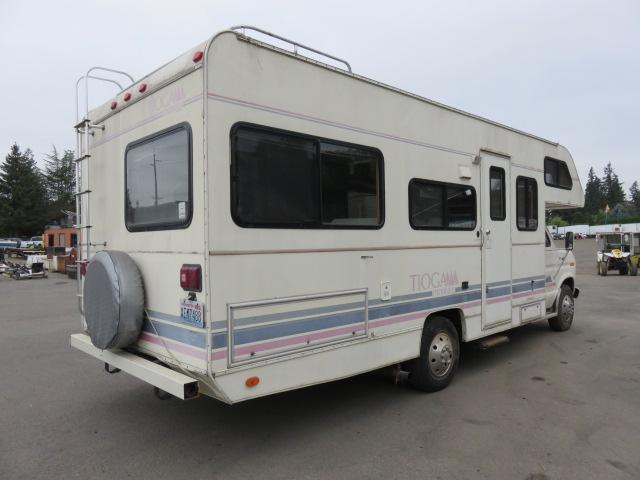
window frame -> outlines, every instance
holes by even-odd
[[[136,140],[128,144],[125,149],[124,158],[124,217],[126,230],[133,233],[139,232],[186,229],[191,225],[194,207],[193,202],[193,138],[191,126],[188,122],[181,122]],[[189,207],[186,219],[179,222],[168,222],[145,226],[133,226],[129,224],[127,217],[127,187],[128,183],[127,166],[127,153],[132,149],[161,137],[180,130],[186,130],[188,142],[188,201]]]
[[[407,189],[408,195],[408,217],[411,228],[415,230],[428,230],[451,231],[472,231],[476,229],[478,224],[477,202],[477,196],[476,189],[471,185],[460,184],[419,178],[414,177],[409,181]],[[443,198],[443,220],[445,225],[441,226],[422,226],[414,224],[411,213],[412,213],[411,188],[413,184],[432,185],[443,186],[443,196],[445,197],[446,187],[456,187],[469,188],[473,193],[473,215],[474,225],[471,227],[451,227],[447,226],[448,222],[448,211],[446,198]]]
[[[506,191],[506,173],[505,169],[494,165],[489,167],[489,209],[490,219],[494,221],[505,221],[507,214]],[[503,215],[500,217],[494,217],[492,213],[491,196],[491,175],[492,171],[499,171],[502,176],[502,197]]]
[[[566,162],[549,156],[545,156],[543,163],[543,177],[545,185],[550,187],[555,188],[567,190],[572,190],[573,186],[573,178],[571,177],[571,173]],[[547,171],[546,166],[548,160],[554,163],[556,172],[556,179],[559,180],[560,165],[564,165],[566,167],[570,184],[569,186],[564,186],[557,183],[547,183]]]
[[[230,163],[229,167],[230,189],[230,204],[231,218],[236,225],[243,228],[282,229],[305,230],[380,230],[386,222],[385,199],[385,193],[384,156],[381,150],[377,148],[314,135],[306,134],[284,129],[243,121],[234,123],[230,130]],[[236,151],[235,144],[236,132],[243,127],[275,134],[287,135],[314,142],[319,186],[319,216],[317,224],[274,223],[264,223],[248,222],[238,216],[236,199],[237,193],[236,181],[237,173]],[[323,142],[373,152],[378,158],[380,207],[380,222],[375,225],[346,225],[322,224],[322,169],[320,144]]]
[[[537,182],[536,178],[520,175],[516,177],[515,187],[516,205],[515,213],[516,211],[515,220],[516,226],[519,231],[533,232],[537,232],[540,226],[538,199],[539,201],[539,191]],[[526,195],[526,187],[528,182],[532,182],[535,186],[536,196],[536,219],[537,223],[535,229],[529,227],[521,228],[519,224],[519,216],[518,209],[519,211],[518,196],[518,183],[522,178],[525,182],[525,197]],[[527,210],[529,203],[525,200],[525,217],[528,224],[528,219],[533,218],[531,215],[527,215]]]

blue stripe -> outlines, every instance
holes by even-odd
[[[364,327],[364,312],[362,309],[354,312],[341,313],[310,319],[293,321],[282,324],[278,324],[245,329],[234,332],[234,344],[239,345],[298,334],[353,324],[360,324]],[[226,342],[227,332],[214,334],[214,345],[224,340],[226,346]]]
[[[332,313],[338,310],[361,307],[363,303],[353,302],[347,304],[327,306],[245,318],[239,320],[235,326],[251,325],[234,332],[234,344],[239,345],[342,326],[364,323],[364,313],[361,308],[355,311]],[[375,299],[369,302],[369,320],[374,320],[422,311],[481,299],[481,290],[471,289],[440,297],[432,297],[432,292],[424,292],[395,297],[396,303],[391,304]],[[188,330],[177,325],[170,325],[154,321],[158,333],[165,337],[202,348],[206,347],[204,332]],[[506,282],[492,282],[486,298],[492,298],[544,287],[545,279],[539,276],[515,280],[512,286],[500,286]],[[227,347],[227,331],[212,334],[212,346],[214,349]],[[321,313],[330,313],[313,318],[304,318],[280,324],[264,325],[255,324]],[[174,320],[180,317],[158,312],[149,312],[159,319]],[[156,333],[147,320],[142,328],[149,333]],[[227,321],[213,322],[226,328]],[[416,299],[400,304],[401,299]]]
[[[364,322],[364,311],[341,313],[308,319],[303,319],[287,323],[245,328],[234,332],[234,346],[319,330]],[[370,308],[369,313],[369,320],[374,320],[431,309],[444,306],[480,299],[480,291],[474,291],[433,298],[423,299],[417,301],[390,305],[386,304]],[[213,342],[214,348],[220,348],[226,346],[227,332],[221,332],[213,335]]]
[[[206,336],[205,332],[200,332],[189,330],[175,325],[170,325],[150,320],[146,320],[143,325],[143,331],[153,334],[158,334],[161,336],[187,344],[201,348],[206,348]],[[153,326],[149,323],[153,321]]]

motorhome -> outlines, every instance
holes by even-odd
[[[547,320],[554,331],[571,327],[576,289],[575,262],[569,239],[566,248],[556,248],[545,228],[545,209],[577,208],[583,205],[583,190],[570,152],[560,144],[436,102],[353,73],[348,61],[252,26],[224,30],[138,81],[119,71],[94,67],[78,80],[78,155],[79,298],[83,331],[70,336],[70,345],[102,361],[109,372],[124,371],[182,399],[204,394],[231,403],[348,377],[388,366],[399,366],[409,372],[409,381],[420,390],[435,391],[448,385],[457,369],[461,342],[470,342],[538,320]],[[101,81],[116,83],[119,92],[102,105],[89,109],[89,85]],[[121,88],[120,75],[129,85]]]

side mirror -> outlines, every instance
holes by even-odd
[[[568,250],[573,250],[574,246],[574,237],[573,232],[566,232],[565,239],[565,249]]]

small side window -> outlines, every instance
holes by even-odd
[[[572,187],[572,179],[567,164],[563,161],[558,160],[550,157],[545,157],[544,162],[544,172],[545,184],[554,188],[571,189]]]
[[[516,180],[516,198],[517,226],[518,230],[527,231],[536,231],[538,227],[538,206],[537,183],[534,178],[518,176]]]
[[[505,220],[506,216],[505,185],[505,171],[501,168],[492,166],[489,173],[490,191],[490,218],[493,220],[501,221]]]
[[[475,190],[470,186],[443,183],[417,179],[412,179],[409,185],[409,215],[410,225],[415,229],[446,230],[474,230],[476,223],[476,209]]]

